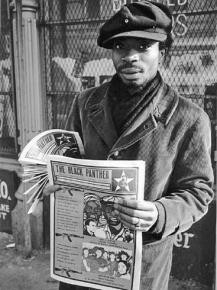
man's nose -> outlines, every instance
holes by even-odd
[[[127,62],[134,62],[139,60],[139,56],[137,52],[134,50],[128,50],[128,52],[127,50],[125,54],[122,58],[121,57],[122,61]]]

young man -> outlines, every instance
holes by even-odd
[[[123,224],[119,218],[119,214],[115,208],[114,207],[114,203],[118,201],[118,199],[113,196],[106,196],[101,199],[101,201],[103,213],[107,223],[104,227],[105,238],[111,240],[121,241],[128,242],[132,242],[133,240],[133,233],[130,232],[128,228],[125,228]]]
[[[174,237],[179,232],[186,230],[206,213],[213,196],[212,186],[213,176],[210,157],[210,127],[208,118],[204,111],[189,101],[178,96],[162,79],[158,69],[170,42],[172,23],[171,15],[166,6],[158,3],[144,1],[125,5],[110,19],[101,27],[98,39],[98,45],[112,51],[112,59],[117,72],[110,82],[106,83],[99,87],[90,89],[82,93],[76,98],[70,121],[66,129],[78,131],[83,139],[86,157],[90,159],[131,160],[145,160],[146,166],[144,196],[144,201],[125,201],[116,205],[116,210],[122,222],[131,229],[143,231],[143,249],[141,283],[141,290],[166,290],[168,286],[169,275],[171,267]],[[87,289],[85,288],[60,283],[60,290],[73,289]]]
[[[87,219],[85,222],[85,224],[84,235],[95,236],[96,226],[97,223],[96,220],[92,219]]]

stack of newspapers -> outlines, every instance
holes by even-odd
[[[20,155],[19,160],[22,166],[23,170],[22,177],[22,181],[29,184],[29,188],[23,193],[28,196],[27,203],[31,205],[28,212],[29,214],[34,211],[39,201],[42,197],[44,188],[45,188],[48,182],[47,161],[48,155],[58,155],[76,158],[83,158],[84,154],[84,150],[82,142],[80,137],[78,133],[59,129],[52,129],[40,133],[36,136],[25,146]]]

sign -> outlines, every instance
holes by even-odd
[[[215,37],[216,33],[216,24],[215,20],[216,14],[213,12],[215,8],[215,1],[211,0],[203,1],[205,0],[156,0],[156,2],[165,4],[168,7],[172,14],[173,28],[172,33],[175,38],[184,37]]]
[[[16,173],[17,172],[5,170],[0,170],[0,232],[5,232],[9,234],[13,233],[12,232],[11,219],[11,212],[14,208],[16,204],[16,202],[15,193],[18,187],[19,183],[19,179]]]

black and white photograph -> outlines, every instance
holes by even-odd
[[[217,131],[217,4],[215,0],[0,0],[0,262],[0,290],[217,290],[216,251]]]

